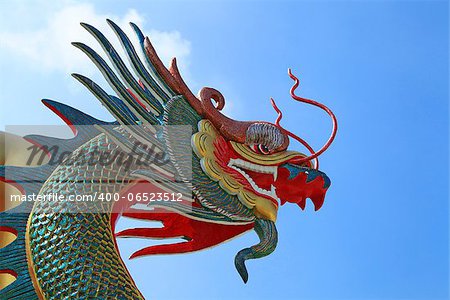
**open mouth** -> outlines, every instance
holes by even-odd
[[[276,189],[273,183],[277,180],[278,172],[278,166],[264,166],[256,164],[240,159],[230,159],[228,166],[239,172],[248,182],[253,189],[255,191],[263,196],[269,197],[275,200],[280,201],[276,193]],[[255,180],[251,177],[264,177],[264,183],[262,182],[255,183]]]

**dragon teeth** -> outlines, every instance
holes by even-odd
[[[229,166],[235,166],[247,169],[247,170],[268,174],[272,174],[276,175],[277,173],[277,167],[275,166],[264,166],[256,164],[251,163],[247,161],[245,161],[241,159],[230,159]]]
[[[263,166],[259,165],[240,159],[230,159],[228,166],[231,167],[243,175],[250,184],[254,190],[261,194],[265,195],[280,201],[277,195],[275,186],[271,185],[271,189],[269,190],[264,189],[258,186],[254,181],[243,169],[265,174],[273,174],[274,181],[276,181],[278,174],[278,170],[277,166]]]

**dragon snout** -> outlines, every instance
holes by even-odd
[[[306,206],[306,199],[309,198],[313,203],[316,211],[320,209],[323,205],[326,192],[331,183],[329,177],[323,172],[318,170],[296,165],[295,164],[287,163],[288,164],[281,165],[278,170],[278,179],[275,184],[282,205],[287,202],[295,203],[303,210]]]

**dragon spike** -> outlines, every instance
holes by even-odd
[[[158,72],[149,56],[148,57],[145,42],[145,36],[137,25],[131,22],[130,21],[130,25],[134,31],[139,41],[141,49],[144,54],[145,58],[144,62],[148,67],[149,72],[146,74],[151,73],[151,76],[148,76],[149,83],[151,86],[155,85],[162,88],[160,89],[165,92],[163,93],[167,94],[169,99],[176,95],[173,90],[169,87],[163,79]]]
[[[107,109],[116,119],[120,124],[126,125],[130,125],[135,124],[135,120],[138,118],[128,109],[126,111],[114,101],[112,99],[103,89],[91,80],[84,76],[79,74],[73,73],[72,76],[76,79],[92,92],[96,97]]]
[[[126,89],[126,88],[104,60],[102,57],[89,47],[82,43],[73,42],[72,44],[86,54],[94,63],[101,72],[110,85],[117,94],[121,96],[125,103],[133,113],[145,122],[144,124],[157,124],[159,123],[153,114],[149,114],[144,108],[135,101]]]
[[[147,102],[153,110],[159,114],[161,113],[163,109],[160,102],[154,98],[153,94],[147,94],[139,85],[124,63],[115,49],[102,33],[94,27],[90,25],[85,23],[81,23],[81,26],[87,30],[99,43],[102,47],[108,56],[116,70],[118,74],[124,82],[128,84],[131,91],[135,96],[140,103]]]
[[[149,91],[154,91],[155,93],[154,97],[157,98],[165,103],[170,99],[169,95],[165,92],[160,87],[151,76],[143,65],[135,50],[133,45],[127,36],[120,27],[116,25],[113,21],[107,19],[107,21],[118,37],[126,53],[132,67],[135,72],[139,77],[143,79],[144,83],[150,86]]]
[[[100,87],[94,82],[88,78],[82,75],[73,73],[72,76],[76,79],[91,91],[96,97],[107,109],[121,125],[135,125],[138,119],[131,111],[126,104],[122,102],[119,98],[109,95]],[[123,128],[131,134],[137,139],[146,145],[146,139],[150,139],[148,138],[145,133],[141,133],[142,129],[136,126],[124,126]],[[104,127],[97,127],[100,131],[104,131]],[[150,140],[153,144],[158,145],[154,140]]]

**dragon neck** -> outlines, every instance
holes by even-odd
[[[40,297],[44,299],[79,298],[83,299],[112,297],[123,299],[143,299],[125,266],[121,258],[115,241],[113,229],[116,216],[112,214],[114,201],[98,200],[98,195],[107,193],[113,194],[121,191],[127,183],[124,179],[126,171],[117,161],[105,166],[98,164],[87,167],[80,167],[75,165],[86,159],[89,152],[94,148],[107,151],[113,153],[118,150],[117,146],[108,141],[106,136],[102,134],[86,143],[72,153],[68,159],[74,159],[73,163],[69,165],[62,164],[57,167],[41,188],[40,195],[56,195],[68,200],[69,195],[97,195],[97,199],[93,201],[36,201],[29,217],[26,234],[26,249],[31,279]]]

